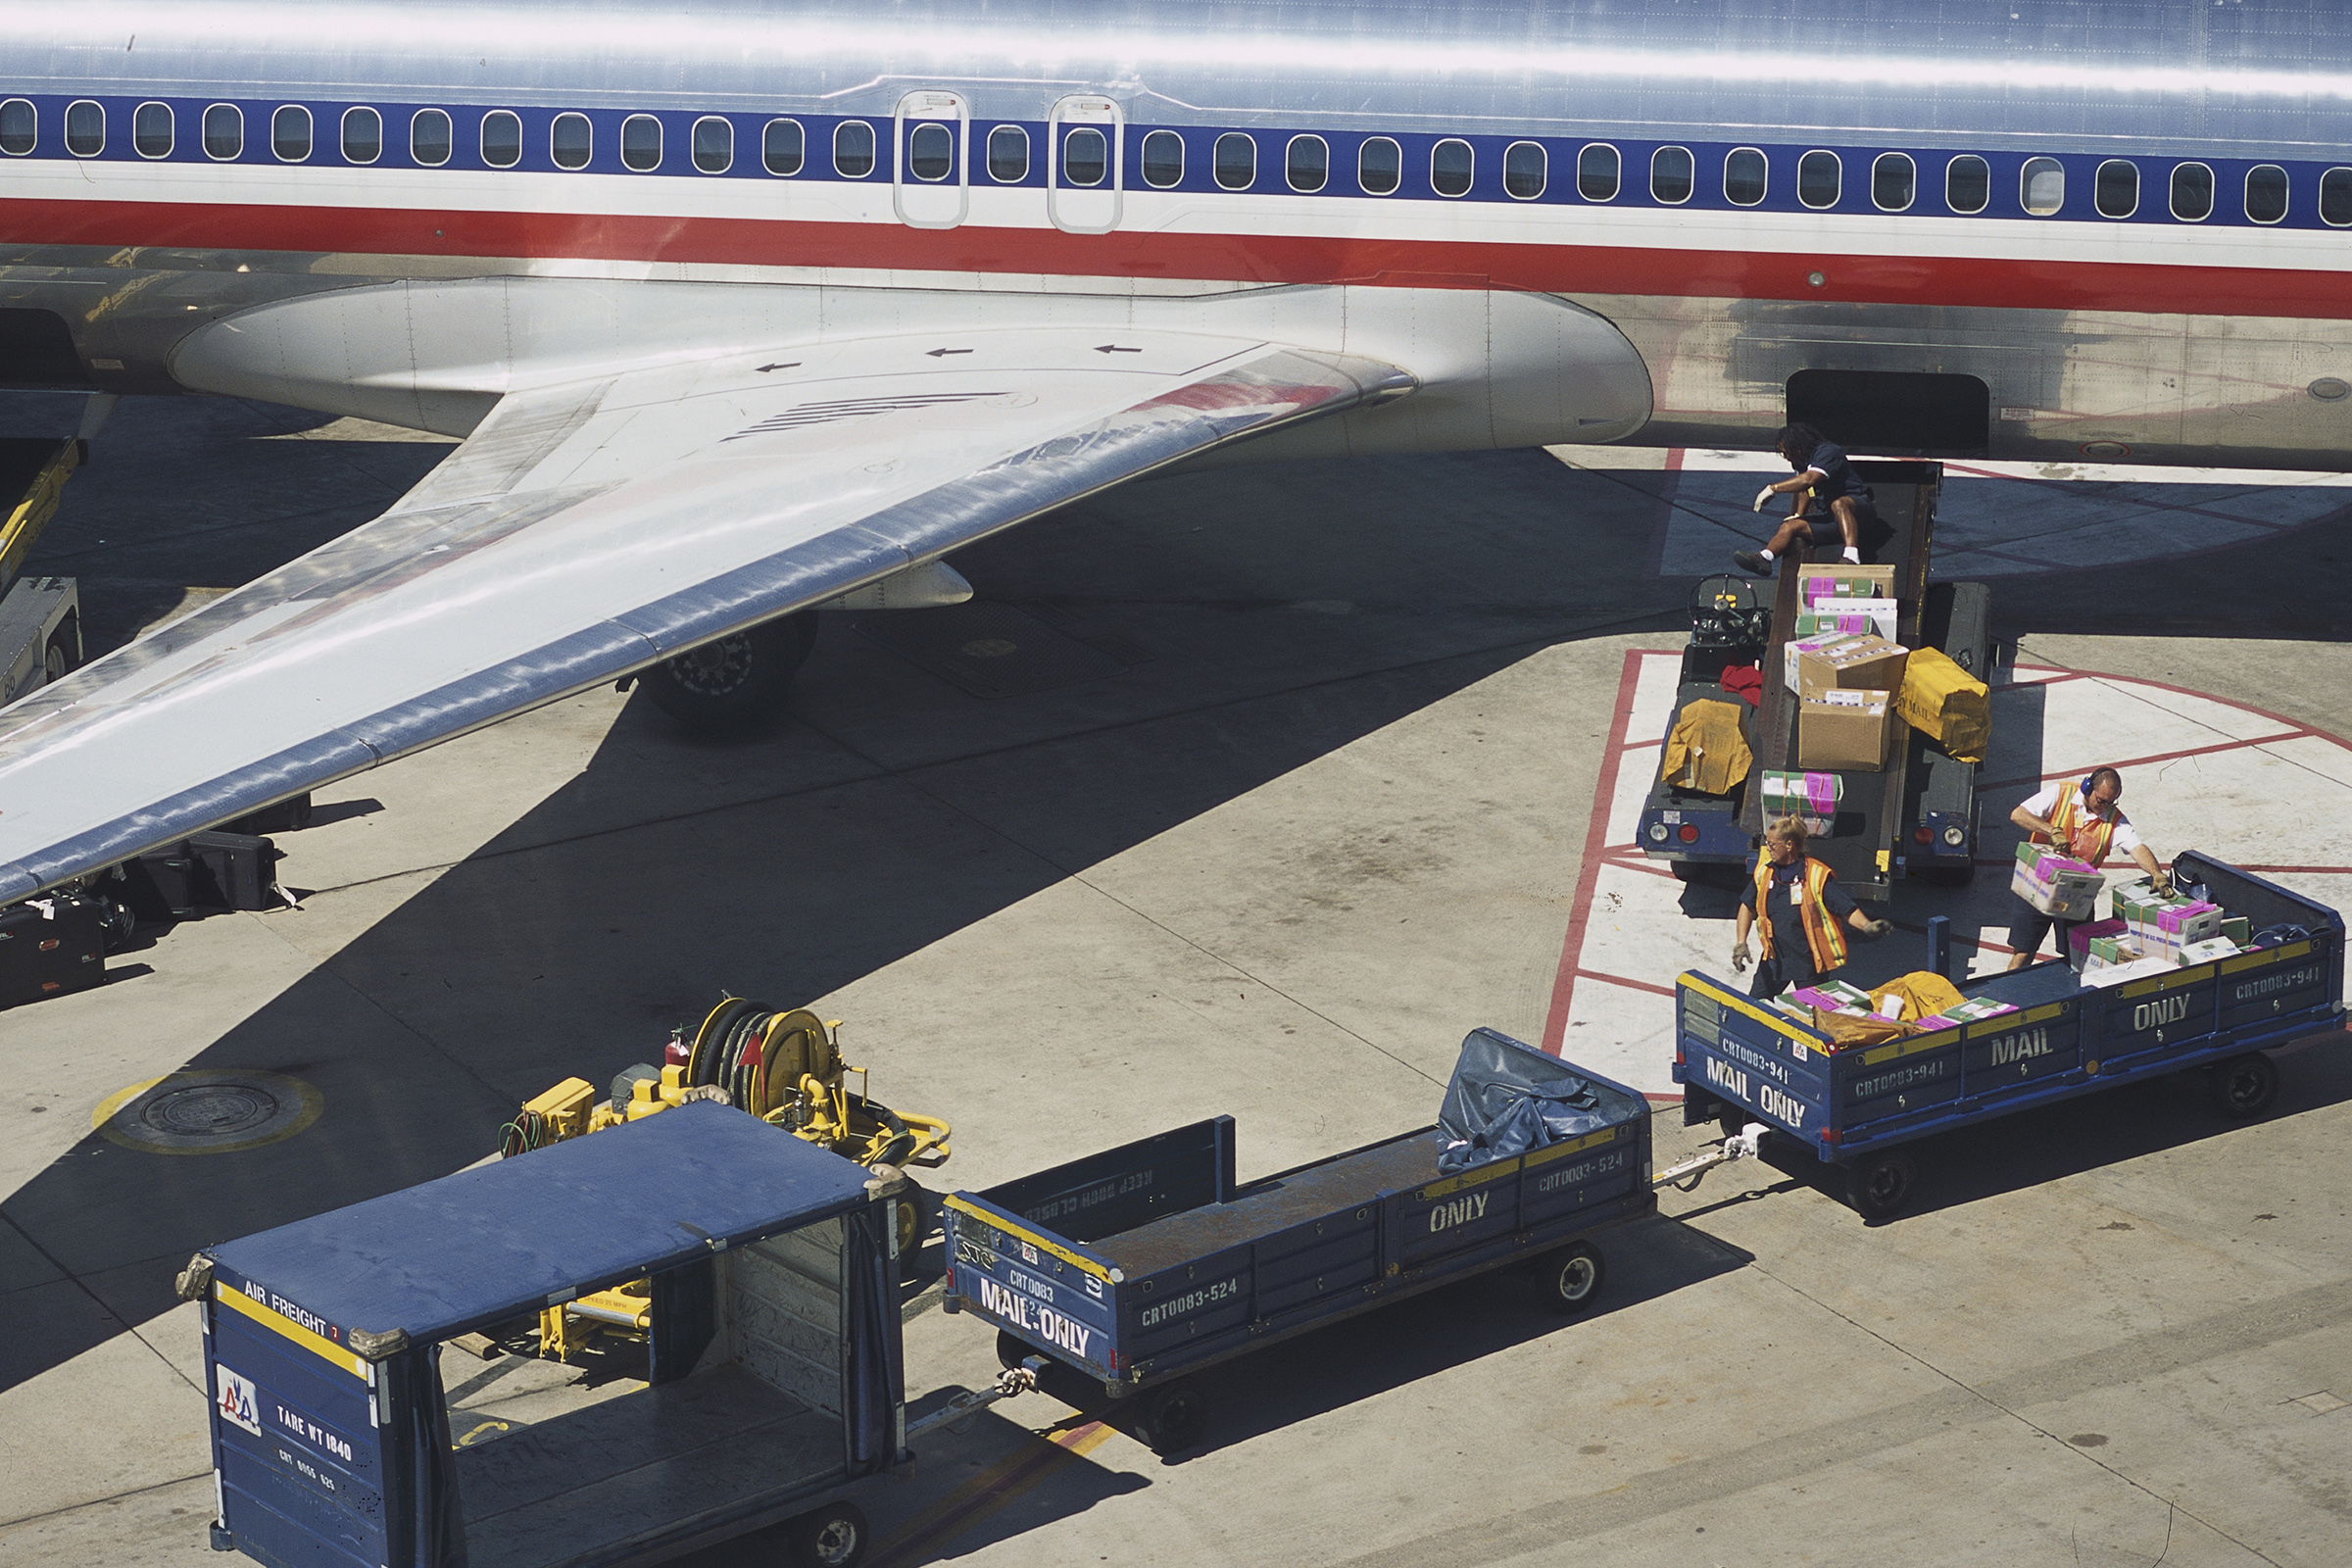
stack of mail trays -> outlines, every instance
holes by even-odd
[[[2114,921],[2122,930],[2089,939],[2082,967],[2084,984],[2103,987],[2180,966],[2209,962],[2235,955],[2251,944],[2251,920],[2230,915],[2211,902],[2157,896],[2145,878],[2116,887],[2112,896]]]
[[[2096,868],[2082,861],[2058,854],[2049,847],[2025,843],[2018,846],[2011,890],[2040,912],[2068,921],[2092,919],[2104,879]]]

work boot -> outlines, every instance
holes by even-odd
[[[1749,551],[1735,552],[1732,559],[1739,569],[1752,576],[1767,577],[1773,575],[1773,564],[1757,552]]]

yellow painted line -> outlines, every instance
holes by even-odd
[[[1109,1440],[1116,1430],[1099,1419],[1075,1417],[1021,1444],[1014,1452],[925,1509],[876,1544],[867,1568],[889,1568],[933,1556],[957,1538]]]
[[[1438,1198],[1518,1172],[1522,1167],[1526,1156],[1514,1156],[1507,1159],[1477,1167],[1452,1177],[1422,1188],[1416,1194],[1417,1199],[1429,1200]]]
[[[1523,1156],[1525,1166],[1532,1167],[1563,1157],[1604,1144],[1616,1141],[1626,1129],[1612,1128],[1586,1135],[1581,1138],[1550,1146]]]
[[[1960,1030],[1950,1030],[1887,1043],[1865,1051],[1861,1057],[1865,1064],[1874,1064],[1952,1045],[1960,1039]]]
[[[368,1376],[367,1362],[345,1348],[319,1336],[240,1291],[232,1291],[220,1281],[215,1281],[216,1298],[263,1326],[307,1348],[335,1365],[363,1379]]]
[[[1083,1271],[1106,1282],[1111,1282],[1111,1273],[1104,1265],[1084,1257],[1045,1236],[996,1213],[981,1210],[957,1196],[949,1196],[945,1204],[970,1216],[984,1224],[1015,1236]]]
[[[1749,1001],[1719,989],[1689,972],[1680,977],[1680,983],[1704,996],[1775,1030],[1797,1044],[1822,1049],[1818,1038],[1809,1033],[1800,1035],[1794,1031],[1802,1027],[1787,1016],[1761,1007]]]

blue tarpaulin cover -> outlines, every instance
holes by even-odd
[[[1624,1121],[1647,1108],[1640,1096],[1492,1029],[1479,1027],[1466,1037],[1440,1112],[1439,1128],[1447,1141],[1439,1153],[1439,1169],[1449,1173],[1523,1152]]]
[[[217,1264],[344,1330],[406,1330],[412,1342],[435,1340],[531,1312],[559,1300],[711,1254],[713,1242],[730,1246],[772,1235],[865,1203],[868,1170],[738,1110],[713,1103],[694,1103],[209,1249]]]

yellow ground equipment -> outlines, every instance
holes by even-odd
[[[840,1022],[827,1022],[806,1008],[780,1009],[743,998],[727,997],[705,1018],[690,1041],[677,1030],[668,1065],[632,1067],[620,1075],[607,1099],[587,1080],[570,1077],[523,1105],[502,1131],[501,1153],[509,1157],[699,1100],[721,1100],[798,1137],[867,1166],[942,1165],[952,1152],[948,1122],[894,1110],[866,1094],[866,1073],[842,1057],[836,1034]],[[601,1334],[642,1339],[650,1320],[650,1282],[639,1280],[546,1309],[540,1316],[541,1353],[565,1360]],[[900,1206],[902,1254],[911,1254],[937,1213],[917,1187]]]

